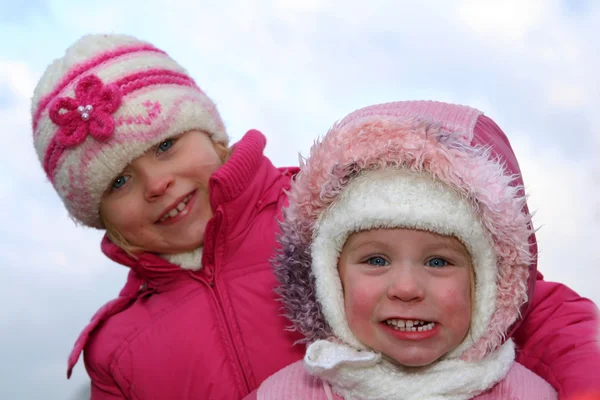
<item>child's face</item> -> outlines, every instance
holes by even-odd
[[[471,315],[471,260],[469,254],[461,242],[455,238],[422,231],[406,229],[379,229],[354,233],[347,239],[340,256],[338,267],[344,293],[345,310],[350,329],[359,341],[401,365],[415,367],[430,364],[460,344],[469,330]],[[416,320],[424,328],[407,327],[415,324]]]
[[[104,219],[132,245],[146,251],[160,253],[178,253],[193,250],[203,245],[206,224],[213,214],[209,202],[208,184],[211,174],[222,164],[221,159],[208,135],[200,131],[191,131],[172,139],[168,139],[153,147],[126,167],[122,174],[116,178],[101,202],[100,211]]]

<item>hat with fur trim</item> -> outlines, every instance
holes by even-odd
[[[476,361],[500,347],[527,304],[536,266],[536,247],[517,162],[504,134],[496,124],[477,110],[467,107],[436,102],[415,101],[391,103],[367,107],[352,113],[332,127],[325,137],[314,145],[292,187],[289,205],[284,211],[280,241],[281,248],[274,261],[276,274],[282,285],[277,289],[283,299],[287,316],[310,343],[333,336],[356,348],[363,348],[348,327],[337,263],[341,249],[351,232],[379,228],[403,227],[424,230],[457,237],[469,251],[475,271],[475,300],[470,333],[462,344],[446,356]]]
[[[67,49],[63,57],[54,61],[46,70],[36,87],[31,106],[34,145],[44,170],[74,220],[91,227],[104,228],[99,215],[100,201],[111,182],[129,163],[163,140],[191,130],[205,131],[214,142],[228,143],[228,137],[216,107],[183,68],[164,52],[150,44],[126,35],[86,35]]]

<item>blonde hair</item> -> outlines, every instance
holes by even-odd
[[[105,227],[108,238],[116,245],[125,251],[129,255],[134,258],[137,258],[135,253],[140,253],[144,251],[141,247],[133,245],[102,215],[100,215],[101,220]]]
[[[109,222],[105,216],[100,213],[100,218],[106,230],[107,235],[110,240],[129,255],[134,258],[137,258],[136,254],[144,251],[144,249],[131,243]],[[233,153],[233,147],[228,147],[226,143],[212,141],[213,147],[223,164],[228,161]]]
[[[220,159],[223,164],[228,161],[233,153],[233,147],[228,147],[228,145],[222,142],[211,142],[213,143],[213,147],[215,150]]]

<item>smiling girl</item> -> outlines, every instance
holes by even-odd
[[[303,348],[290,345],[299,337],[286,331],[273,291],[276,282],[268,261],[276,244],[277,221],[291,178],[298,169],[276,169],[263,154],[267,140],[260,132],[252,130],[230,149],[228,136],[215,105],[179,64],[155,46],[125,35],[87,35],[68,48],[64,56],[50,65],[37,85],[32,104],[34,141],[42,166],[73,219],[84,226],[107,230],[101,249],[112,260],[131,269],[120,295],[100,309],[82,332],[69,358],[68,376],[83,350],[86,369],[91,377],[91,399],[199,399],[229,400],[242,398],[275,371],[301,357]]]
[[[557,394],[550,384],[515,361],[515,346],[510,336],[528,302],[535,272],[533,230],[518,176],[516,160],[500,160],[496,151],[506,150],[506,138],[493,122],[476,110],[466,107],[434,102],[400,102],[367,107],[349,115],[331,129],[321,142],[316,143],[293,185],[282,228],[281,251],[274,263],[287,315],[309,344],[304,359],[269,377],[249,399],[421,399],[556,399]]]

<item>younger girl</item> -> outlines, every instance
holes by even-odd
[[[80,224],[108,231],[101,248],[109,258],[132,269],[119,297],[101,308],[79,337],[69,361],[69,375],[83,348],[86,366],[92,382],[91,399],[240,399],[259,385],[268,375],[301,357],[303,349],[290,345],[298,338],[287,332],[273,292],[275,279],[268,261],[275,246],[276,221],[295,169],[277,169],[262,155],[266,139],[258,131],[250,131],[230,150],[224,125],[214,104],[177,63],[156,47],[131,37],[114,35],[89,35],[74,43],[62,58],[50,65],[36,87],[32,107],[34,143],[44,170],[72,216]]]
[[[312,150],[293,186],[282,227],[281,250],[275,264],[288,317],[310,344],[303,359],[268,378],[255,394],[258,399],[472,399],[555,399],[558,394],[547,382],[515,361],[515,346],[509,334],[520,318],[520,312],[529,299],[535,265],[531,242],[533,232],[521,184],[514,178],[515,165],[507,161],[504,135],[472,108],[432,102],[409,102],[378,105],[356,111],[337,124]]]

